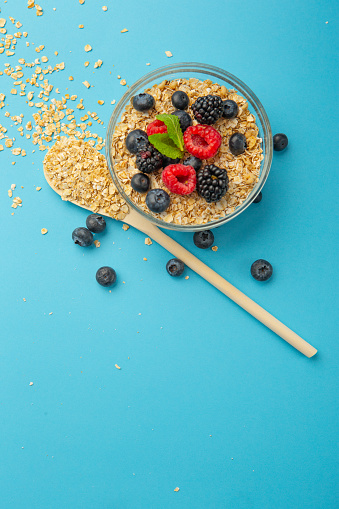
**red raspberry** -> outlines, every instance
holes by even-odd
[[[149,136],[154,134],[163,133],[167,133],[167,127],[164,122],[163,122],[159,120],[155,120],[147,126],[147,135]]]
[[[163,170],[162,175],[162,179],[167,188],[172,192],[176,194],[185,195],[192,193],[196,187],[196,173],[193,167],[191,166],[180,164],[173,164],[168,166]]]
[[[207,159],[213,157],[217,152],[222,142],[222,138],[220,134],[216,129],[211,126],[205,125],[198,125],[196,126],[191,126],[187,128],[184,134],[184,143],[187,150],[194,156],[200,159]]]

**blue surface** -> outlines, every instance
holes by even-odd
[[[66,70],[50,77],[51,84],[84,98],[86,110],[97,111],[107,126],[113,99],[119,99],[124,90],[117,78],[118,74],[130,84],[150,70],[172,62],[201,61],[222,67],[248,84],[264,104],[274,132],[287,132],[291,143],[285,152],[276,153],[261,204],[251,206],[238,218],[214,232],[218,252],[197,250],[189,233],[172,236],[320,350],[315,358],[308,360],[188,269],[189,279],[170,279],[164,269],[169,256],[159,245],[145,246],[142,233],[123,229],[121,224],[110,220],[99,249],[82,250],[71,243],[71,230],[84,224],[87,212],[61,201],[45,183],[42,171],[43,152],[32,153],[32,143],[18,135],[16,128],[3,113],[24,114],[24,125],[33,113],[20,96],[11,96],[12,79],[1,75],[1,92],[6,93],[6,107],[0,110],[1,123],[27,152],[27,157],[14,157],[7,148],[1,153],[2,281],[1,287],[0,400],[0,507],[6,509],[331,509],[337,505],[336,392],[338,341],[335,314],[337,302],[337,177],[337,31],[335,2],[315,1],[207,2],[119,2],[87,0],[82,6],[75,2],[40,0],[45,14],[39,17],[22,2],[1,2],[1,17],[20,19],[31,43],[46,45],[39,55],[18,40],[16,56],[0,58],[15,65],[21,56],[28,60],[46,54],[52,64],[65,60]],[[274,277],[266,284],[259,284],[248,275],[251,263],[261,256],[274,265]],[[94,276],[98,266],[112,265],[118,273],[118,283],[111,293],[96,284]],[[24,205],[13,213],[7,191],[12,183],[18,184],[13,196],[21,196]],[[93,73],[93,64],[99,57],[105,63]],[[95,87],[88,90],[80,83],[86,79]],[[87,55],[82,48],[89,43],[94,49]],[[165,49],[173,52],[171,60],[165,56]],[[105,99],[105,106],[99,107],[96,100]],[[33,186],[43,186],[38,194]],[[108,12],[100,9],[107,2]],[[48,235],[39,233],[46,226]]]

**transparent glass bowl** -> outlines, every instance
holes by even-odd
[[[210,65],[198,63],[179,63],[159,68],[142,77],[130,87],[117,104],[111,116],[106,137],[106,155],[110,172],[115,185],[127,204],[159,227],[180,231],[199,231],[217,227],[235,218],[248,207],[260,192],[268,176],[272,160],[272,136],[270,124],[266,113],[260,101],[247,85],[231,74],[219,68]],[[256,121],[262,141],[263,159],[261,163],[259,180],[247,198],[232,213],[213,221],[198,225],[180,225],[163,221],[155,216],[150,212],[146,212],[138,207],[125,192],[114,170],[115,159],[112,153],[112,139],[115,128],[121,118],[127,104],[129,104],[134,95],[144,92],[145,88],[151,87],[156,83],[160,84],[164,80],[173,80],[181,78],[196,78],[202,81],[207,79],[229,88],[235,89],[248,101],[249,109],[256,117]]]

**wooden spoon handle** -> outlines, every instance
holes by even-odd
[[[181,260],[193,270],[253,316],[273,331],[283,339],[306,356],[310,358],[316,354],[317,350],[303,339],[260,306],[210,268],[179,244],[160,230],[160,229],[149,222],[142,224],[144,221],[137,221],[135,225],[133,220],[129,223],[147,234],[154,240],[175,256]]]

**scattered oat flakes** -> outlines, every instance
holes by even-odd
[[[83,29],[84,27],[83,23],[82,25],[81,23],[78,27],[79,29]]]
[[[98,104],[101,105],[105,104],[104,103],[104,100],[98,100]]]
[[[213,249],[211,250],[215,252],[219,249],[218,248],[217,246],[214,246],[210,249]]]
[[[71,81],[75,80],[74,79],[74,77],[73,76],[69,76],[68,80],[69,79]]]
[[[165,51],[166,56],[168,57],[172,57],[173,56],[171,52],[169,51]]]
[[[30,381],[29,386],[33,386],[33,382],[31,382]]]
[[[94,240],[95,247],[97,248],[101,247],[99,246],[101,245],[99,240]]]
[[[90,88],[91,87],[90,83],[86,80],[87,81],[81,82],[87,87],[85,88]]]
[[[189,276],[185,276],[185,279],[188,280],[189,278]]]
[[[148,66],[152,65],[150,63],[146,63],[147,67]]]
[[[129,31],[128,30],[127,28],[123,28],[125,29],[121,30],[121,33],[125,33]]]
[[[84,63],[84,64],[86,68],[89,64],[89,61],[87,61]]]
[[[152,245],[152,240],[148,237],[146,237],[145,240],[145,244],[148,245]]]
[[[147,258],[145,257],[142,259],[145,261],[147,261]]]
[[[4,18],[0,18],[0,27],[4,27],[6,23],[7,20]]]
[[[102,9],[103,11],[107,11],[108,9],[108,7],[107,6],[103,6]]]
[[[85,0],[79,0],[79,2],[82,6],[85,2]]]
[[[15,89],[11,89],[11,94],[13,95],[17,95],[17,90]]]
[[[86,52],[88,52],[92,51],[92,48],[88,43],[84,48]]]
[[[126,224],[123,224],[122,229],[126,231],[130,228],[130,226]]]
[[[10,188],[8,191],[8,195],[11,199],[13,195],[13,193],[11,189]]]
[[[112,100],[111,103],[113,106],[116,102],[116,100]]]
[[[42,228],[41,231],[41,232],[44,236],[48,231],[46,228]]]
[[[42,189],[39,185],[37,188],[36,186],[36,191],[40,191]]]
[[[177,492],[181,489],[178,487],[177,487],[173,490],[176,492]]]
[[[122,86],[126,85],[126,80],[124,79],[123,78],[120,82],[120,83]]]
[[[23,298],[23,301],[26,302],[26,298]]]
[[[14,190],[16,188],[16,184],[11,184],[11,190]]]
[[[121,367],[117,364],[115,364],[116,369],[119,369],[120,371]]]
[[[103,62],[103,61],[99,59],[96,63],[95,61],[94,68],[96,68],[101,67]]]
[[[52,315],[53,313],[54,312],[50,312],[49,315]]]

